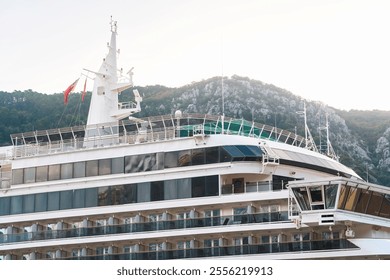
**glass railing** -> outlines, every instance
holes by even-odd
[[[261,213],[213,217],[208,217],[180,220],[173,220],[153,222],[147,222],[127,224],[112,225],[92,227],[75,228],[60,230],[50,230],[9,234],[0,234],[0,244],[18,242],[35,241],[52,239],[81,237],[105,235],[114,234],[133,233],[167,230],[190,228],[221,226],[240,224],[267,223],[272,222],[289,222],[287,210],[280,212]]]
[[[233,246],[225,246],[209,248],[179,249],[181,250],[152,251],[132,253],[96,255],[69,257],[63,259],[82,260],[159,260],[176,259],[193,258],[214,257],[263,254],[282,253],[307,252],[319,251],[342,250],[358,249],[358,247],[346,239],[337,239],[335,240],[305,241],[301,242],[290,242],[280,243],[262,244]]]
[[[12,134],[11,138],[13,146],[13,153],[8,155],[7,158],[14,157],[26,157],[41,154],[47,154],[77,150],[99,146],[106,146],[119,145],[127,143],[132,144],[140,142],[150,142],[160,140],[166,140],[175,138],[177,134],[181,137],[189,137],[200,132],[208,135],[221,133],[267,139],[301,147],[305,145],[306,139],[293,133],[267,125],[226,117],[214,116],[199,114],[183,114],[181,118],[176,118],[171,115],[157,116],[134,120],[130,119],[123,120],[119,122],[99,124],[86,126],[69,127],[39,131],[33,131],[24,133]],[[93,129],[98,132],[95,136],[85,137],[85,131],[92,131]],[[130,104],[120,103],[120,109],[128,109]],[[144,129],[138,128],[142,122]],[[105,133],[99,133],[103,128]]]

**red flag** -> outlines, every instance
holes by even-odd
[[[78,79],[70,85],[64,92],[64,104],[67,104],[68,102],[68,98],[69,94],[73,91],[76,86],[79,79]]]
[[[87,79],[86,77],[83,90],[82,95],[82,102],[84,102],[84,100],[86,92],[86,87]]]

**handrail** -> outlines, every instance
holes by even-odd
[[[144,222],[128,224],[111,225],[92,227],[85,227],[60,230],[50,230],[9,234],[0,234],[0,244],[33,241],[66,238],[83,237],[101,235],[127,233],[134,233],[167,230],[204,227],[225,226],[241,224],[267,223],[276,222],[285,222],[289,221],[287,211],[283,211],[279,212],[273,212],[238,215],[211,217],[171,220],[152,222]]]
[[[297,252],[302,253],[308,253],[322,251],[355,250],[360,248],[346,239],[334,239],[332,240],[321,240],[299,241],[272,243],[254,244],[250,244],[230,246],[223,246],[196,248],[184,249],[179,249],[156,251],[146,251],[127,253],[104,254],[100,254],[81,256],[63,257],[58,259],[85,260],[158,260],[177,259],[192,258],[215,257],[264,254],[287,253],[293,253]]]
[[[126,119],[118,122],[93,125],[87,125],[79,126],[28,132],[24,133],[12,134],[11,138],[13,145],[13,154],[9,157],[28,157],[30,156],[72,151],[90,148],[129,144],[137,144],[142,137],[142,142],[150,142],[174,139],[178,135],[181,137],[192,137],[195,129],[197,133],[201,132],[205,134],[219,134],[223,133],[276,141],[296,146],[301,146],[306,142],[304,138],[293,133],[264,124],[226,117],[224,119],[223,130],[221,117],[208,115],[196,114],[183,114],[179,119],[171,115],[155,116],[143,118]]]

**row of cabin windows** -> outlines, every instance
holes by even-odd
[[[12,170],[12,183],[13,185],[75,178],[79,178],[103,175],[144,172],[185,166],[209,164],[222,162],[241,161],[255,161],[260,159],[262,154],[260,148],[256,146],[225,146],[223,147],[213,147],[179,151],[155,153],[136,155],[114,158],[103,159],[42,166],[18,169]]]
[[[219,195],[219,184],[218,175],[209,176],[150,182],[102,187],[52,192],[23,195],[8,197],[0,197],[0,215],[8,215],[70,209],[79,208],[83,208],[145,202],[200,197],[211,196],[215,196]]]

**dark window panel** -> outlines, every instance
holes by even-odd
[[[11,201],[10,197],[4,197],[0,198],[0,215],[9,215],[10,213],[10,207]]]
[[[73,208],[84,208],[85,206],[85,189],[77,189],[79,190],[74,190],[73,197]]]
[[[164,181],[158,181],[154,182],[151,182],[151,191],[150,195],[151,201],[159,201],[164,200]]]
[[[10,213],[11,215],[16,214],[21,214],[23,211],[23,196],[14,196],[12,197],[11,198],[11,202]]]
[[[60,194],[60,210],[69,209],[70,209],[74,206],[72,205],[73,199],[73,191],[71,190],[67,191],[61,191]]]
[[[94,207],[98,205],[98,188],[89,188],[91,189],[86,189],[86,200],[85,207]]]
[[[36,212],[40,212],[47,211],[48,195],[47,193],[40,193],[35,195],[35,210]]]
[[[209,147],[211,148],[206,148],[205,157],[206,155],[206,164],[218,163],[219,161],[219,147]]]
[[[51,192],[49,193],[48,194],[48,211],[57,210],[59,210],[60,204],[60,192]]]
[[[196,149],[192,150],[192,165],[200,165],[205,164],[205,149],[203,148],[199,148],[201,149]]]
[[[23,213],[33,213],[35,211],[34,204],[34,194],[29,194],[31,195],[23,195]]]
[[[196,177],[191,179],[192,187],[192,197],[200,197],[205,196],[205,177]]]

